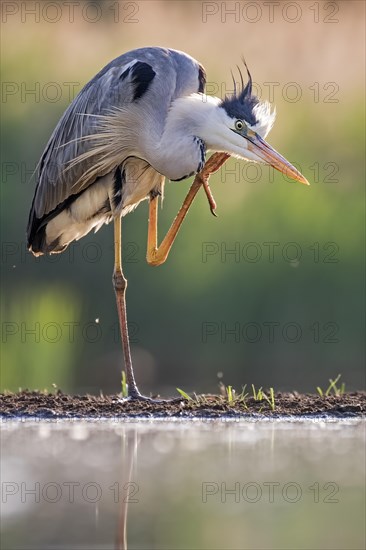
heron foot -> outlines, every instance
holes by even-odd
[[[204,178],[202,178],[202,183],[209,205],[211,213],[216,217],[217,217],[216,210],[217,206],[208,182],[208,177]]]
[[[139,401],[153,404],[166,403],[172,404],[174,403],[178,403],[184,401],[183,397],[178,397],[165,399],[161,398],[154,398],[145,396],[139,393],[132,393],[127,397],[119,398],[120,403],[121,402],[126,402]]]

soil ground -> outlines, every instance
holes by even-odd
[[[0,415],[4,418],[30,417],[45,418],[104,418],[108,417],[131,418],[167,418],[171,417],[190,418],[253,417],[297,416],[356,417],[366,416],[366,392],[353,392],[323,397],[319,395],[279,392],[275,394],[275,406],[273,411],[267,400],[255,401],[253,397],[247,397],[244,403],[239,400],[229,403],[226,397],[215,395],[199,395],[197,399],[189,400],[183,398],[168,402],[152,402],[122,400],[119,396],[70,395],[62,393],[59,389],[56,393],[44,393],[26,390],[16,394],[10,393],[0,394]]]

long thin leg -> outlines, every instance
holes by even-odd
[[[129,484],[133,484],[132,479],[132,473],[137,461],[138,446],[140,442],[137,433],[137,429],[135,428],[132,433],[129,429],[123,436],[122,442],[123,446],[122,450],[121,463],[122,469],[120,483],[125,489]],[[129,498],[120,498],[120,508],[116,543],[115,550],[127,550],[127,523],[129,502],[130,502]]]
[[[157,218],[158,196],[150,199],[149,210],[148,240],[147,249],[147,263],[157,266],[165,262],[175,239],[185,217],[199,189],[203,186],[209,199],[211,211],[213,211],[214,207],[210,199],[211,197],[208,186],[208,180],[210,176],[220,168],[229,157],[227,153],[215,153],[209,159],[201,172],[197,174],[181,207],[176,217],[159,247],[157,245]]]
[[[130,397],[135,398],[140,396],[140,394],[135,381],[132,364],[129,341],[126,306],[126,295],[127,281],[124,276],[122,269],[122,258],[121,247],[122,243],[121,232],[121,217],[114,218],[114,262],[113,283],[116,296],[117,307],[119,320],[122,344],[124,356],[126,374],[126,378],[128,386],[128,392]]]
[[[196,177],[186,197],[182,206],[161,244],[159,248],[157,246],[157,207],[158,203],[157,198],[151,199],[150,204],[149,219],[148,240],[147,261],[154,265],[159,265],[165,261],[183,221],[200,187],[203,186],[210,203],[212,211],[215,205],[212,201],[212,197],[208,187],[208,180],[210,175],[218,170],[230,156],[225,153],[214,153],[207,162],[204,168]],[[122,268],[122,257],[121,218],[117,217],[114,221],[114,251],[115,259],[113,277],[113,283],[115,291],[124,357],[129,397],[131,398],[155,401],[141,395],[136,384],[133,371],[129,342],[126,307],[126,295],[127,281],[124,276]]]

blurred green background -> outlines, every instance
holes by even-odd
[[[216,391],[219,380],[239,388],[245,383],[285,390],[312,391],[340,372],[348,390],[364,386],[364,90],[364,3],[355,2],[278,3],[271,12],[267,3],[235,3],[234,13],[225,12],[225,2],[77,2],[72,10],[64,3],[2,2],[2,162],[1,206],[2,210],[2,366],[1,389],[58,387],[71,392],[119,392],[122,358],[111,278],[113,263],[111,225],[73,245],[63,254],[35,259],[25,249],[25,229],[36,180],[31,177],[52,130],[72,98],[101,67],[125,51],[152,44],[184,50],[199,60],[207,70],[209,94],[221,95],[230,90],[230,74],[244,53],[259,95],[276,105],[277,119],[268,141],[303,172],[312,184],[309,189],[263,167],[232,160],[211,181],[211,188],[218,204],[218,219],[211,217],[204,194],[200,192],[165,265],[155,268],[146,265],[147,201],[123,222],[125,273],[129,282],[127,295],[133,357],[137,379],[143,391],[169,393],[177,386],[189,391]],[[160,215],[160,237],[166,232],[192,181],[167,184],[163,210]]]

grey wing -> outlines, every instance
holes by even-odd
[[[50,212],[70,197],[79,193],[90,185],[99,177],[103,176],[129,156],[138,154],[138,129],[133,121],[138,122],[137,111],[141,112],[148,99],[146,114],[151,113],[152,108],[158,107],[159,111],[157,119],[163,127],[170,104],[176,98],[195,91],[202,91],[202,69],[195,60],[180,52],[158,48],[143,48],[123,55],[111,62],[86,85],[67,109],[57,125],[47,145],[39,164],[38,183],[34,200],[35,213],[38,219]],[[125,114],[126,143],[116,151],[108,140],[103,138],[103,124],[117,110]],[[197,81],[197,68],[201,81]],[[160,130],[155,124],[155,132]]]
[[[205,74],[203,67],[195,60],[182,52],[160,48],[142,48],[127,53],[112,61],[93,78],[81,91],[65,112],[50,138],[39,164],[36,189],[29,217],[27,232],[28,247],[35,253],[52,250],[53,244],[46,246],[44,236],[48,223],[62,221],[61,214],[74,207],[78,210],[79,199],[86,198],[85,192],[90,190],[96,196],[99,188],[115,177],[116,170],[127,158],[136,157],[145,161],[143,151],[143,136],[149,133],[162,133],[169,108],[174,99],[195,92],[204,92]],[[84,235],[94,224],[89,224],[80,231],[70,232],[73,241],[73,235]],[[88,216],[93,218],[93,201],[89,201]],[[108,206],[102,206],[102,211],[107,210]],[[66,226],[71,221],[65,218]]]

